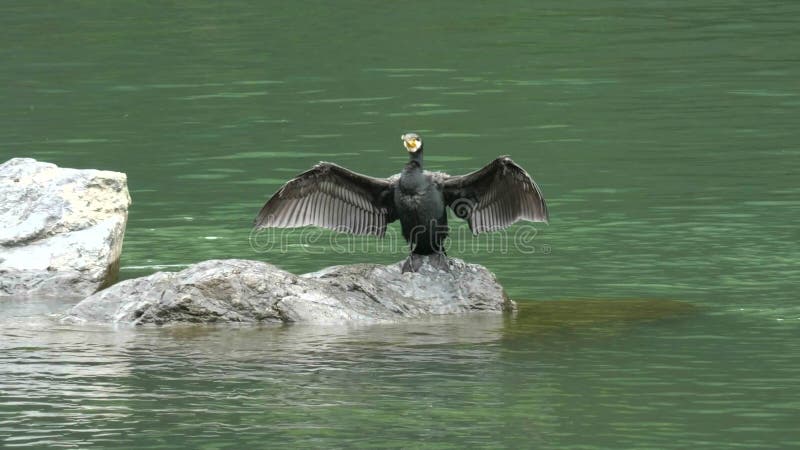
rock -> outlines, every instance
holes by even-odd
[[[481,266],[452,259],[450,273],[441,272],[425,264],[419,273],[400,273],[400,263],[390,265],[360,264],[331,267],[319,272],[297,276],[264,262],[232,259],[204,261],[179,272],[160,272],[141,278],[126,280],[93,295],[74,306],[62,320],[71,323],[114,323],[147,324],[236,322],[252,323],[265,322],[298,322],[322,324],[391,322],[400,319],[481,311],[498,312],[517,308],[514,302],[509,300],[491,272]]]
[[[121,249],[127,220],[127,209],[131,203],[125,174],[111,171],[69,169],[27,158],[14,158],[0,165],[0,296],[50,296],[83,298],[114,282],[118,274]]]

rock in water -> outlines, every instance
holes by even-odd
[[[0,296],[39,296],[84,297],[112,283],[118,275],[119,261],[127,218],[127,209],[131,202],[127,187],[126,175],[118,172],[69,169],[27,158],[14,158],[0,165]]]
[[[482,311],[498,312],[515,309],[516,305],[506,295],[492,273],[480,266],[452,258],[451,273],[438,271],[425,264],[420,273],[401,273],[401,263],[390,265],[360,264],[331,267],[319,272],[297,276],[264,262],[232,259],[204,261],[179,272],[159,272],[149,276],[124,281],[87,298],[72,308],[63,320],[72,323],[117,323],[144,324],[242,322],[246,323],[269,322],[339,323],[354,322],[370,323],[395,321],[399,319]]]

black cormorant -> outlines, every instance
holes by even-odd
[[[540,189],[526,171],[506,156],[499,157],[481,169],[465,175],[453,176],[440,172],[423,171],[423,145],[421,137],[413,132],[402,135],[403,143],[411,157],[400,174],[387,178],[376,178],[362,175],[332,163],[322,162],[284,184],[263,206],[255,221],[255,228],[277,227],[284,228],[314,225],[352,234],[384,236],[387,224],[399,219],[403,235],[412,250],[402,268],[403,272],[418,270],[422,263],[421,255],[431,255],[430,262],[434,267],[449,270],[443,242],[448,232],[446,207],[450,207],[457,217],[467,220],[473,234],[504,229],[519,220],[538,222],[548,222],[548,210]]]

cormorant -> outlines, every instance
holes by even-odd
[[[446,207],[450,207],[457,217],[467,220],[473,234],[504,229],[519,220],[538,222],[548,222],[548,210],[540,189],[526,171],[506,156],[499,157],[481,169],[465,175],[451,176],[442,172],[423,171],[423,141],[417,133],[407,133],[400,136],[411,158],[400,174],[387,178],[376,178],[363,175],[332,163],[322,162],[284,184],[262,207],[255,221],[255,229],[270,227],[286,228],[313,225],[353,234],[384,236],[387,224],[399,219],[403,236],[409,244],[411,253],[403,265],[402,272],[417,272],[423,261],[420,255],[431,255],[430,264],[440,269],[449,270],[443,242],[448,232]]]

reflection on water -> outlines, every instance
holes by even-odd
[[[539,340],[551,334],[571,333],[584,336],[592,340],[602,337],[616,335],[630,330],[630,327],[653,321],[685,316],[696,312],[696,307],[688,303],[671,300],[633,300],[605,299],[603,300],[587,300],[520,302],[523,306],[520,312],[511,319],[511,326],[504,330],[504,339],[516,339],[528,342]]]
[[[154,446],[227,448],[233,446],[412,446],[422,441],[435,445],[526,447],[533,442],[554,447],[610,448],[621,442],[657,448],[691,446],[691,442],[760,442],[777,435],[780,443],[790,443],[798,401],[779,393],[797,385],[792,372],[783,366],[798,350],[797,341],[788,340],[790,329],[761,326],[758,332],[735,332],[747,322],[712,323],[708,314],[682,302],[663,300],[572,301],[522,302],[518,314],[451,317],[384,325],[224,327],[204,326],[144,327],[75,327],[58,325],[56,312],[68,307],[60,302],[11,302],[0,317],[0,437],[6,445],[122,448]],[[726,437],[715,434],[724,422]]]
[[[554,371],[560,363],[550,356],[553,347],[568,345],[575,351],[597,352],[591,336],[614,337],[634,332],[643,321],[661,321],[691,312],[689,305],[670,301],[552,302],[523,306],[518,314],[450,317],[380,326],[290,326],[238,327],[182,326],[158,328],[102,327],[73,327],[58,325],[56,313],[67,307],[55,299],[49,302],[9,302],[0,317],[0,392],[4,392],[0,416],[0,436],[6,444],[37,447],[42,445],[124,447],[169,443],[192,446],[203,442],[302,445],[352,439],[366,446],[390,441],[395,445],[412,445],[427,422],[448,423],[447,429],[431,429],[429,439],[478,444],[504,441],[503,429],[536,423],[531,436],[556,434],[559,410],[570,405]]]

